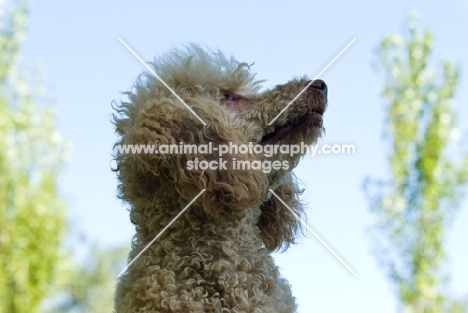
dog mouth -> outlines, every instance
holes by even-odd
[[[323,126],[323,117],[324,109],[319,110],[314,110],[310,112],[298,119],[289,121],[282,126],[275,128],[274,131],[264,135],[260,141],[260,145],[273,144],[281,140],[284,136],[292,131],[313,127],[320,128]]]

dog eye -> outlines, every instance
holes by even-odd
[[[229,94],[225,94],[224,96],[224,100],[225,99],[229,101],[234,101],[234,97],[233,96]]]

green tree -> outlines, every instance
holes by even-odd
[[[95,313],[112,312],[113,304],[113,296],[117,281],[117,275],[126,264],[126,257],[129,250],[128,246],[123,246],[104,248],[92,244],[86,259],[82,262],[77,262],[72,258],[68,258],[69,261],[60,263],[60,279],[57,283],[56,288],[53,294],[45,303],[44,307],[46,313]],[[89,243],[83,243],[82,246],[90,247]]]
[[[56,129],[53,113],[41,90],[41,81],[37,70],[31,70],[31,66],[22,66],[19,61],[20,44],[25,34],[27,24],[28,2],[9,3],[8,7],[0,0],[0,59],[0,313],[30,313],[39,312],[40,304],[47,294],[53,281],[61,249],[61,242],[65,221],[65,206],[57,191],[57,176],[61,170],[64,153],[64,144]]]
[[[367,180],[364,187],[376,223],[371,229],[375,242],[376,255],[396,287],[402,311],[408,313],[466,312],[466,307],[460,302],[450,300],[444,285],[445,273],[441,270],[446,258],[444,248],[444,236],[462,197],[462,188],[468,180],[468,156],[454,157],[454,145],[451,139],[456,121],[452,102],[459,79],[459,68],[447,60],[443,60],[439,71],[429,65],[433,41],[433,37],[429,31],[420,29],[416,16],[411,13],[406,34],[401,35],[395,34],[384,37],[380,45],[379,55],[384,74],[383,96],[387,100],[385,138],[389,145],[389,157],[390,179],[386,181]]]

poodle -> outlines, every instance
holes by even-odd
[[[119,139],[116,146],[157,146],[160,150],[153,152],[115,153],[119,197],[130,205],[130,218],[136,229],[128,261],[142,253],[119,279],[116,292],[114,309],[116,313],[182,312],[251,313],[296,312],[297,306],[289,284],[280,274],[270,252],[287,249],[301,229],[297,216],[304,213],[298,196],[302,193],[292,172],[304,153],[280,153],[277,147],[314,144],[324,131],[322,119],[327,103],[327,85],[322,81],[297,78],[267,90],[262,88],[263,81],[256,80],[248,63],[242,63],[217,51],[191,44],[163,55],[150,64],[161,80],[148,73],[141,74],[132,90],[126,93],[128,100],[113,104],[116,111],[114,122]],[[211,153],[202,152],[188,153],[161,151],[165,147],[181,147],[185,145],[212,147]],[[171,222],[198,194],[199,196],[178,218]],[[276,148],[273,153],[257,153],[263,148]],[[145,250],[146,246],[169,224],[168,228]],[[240,150],[241,145],[256,150],[245,153]],[[296,96],[297,98],[282,114],[278,115]],[[230,147],[230,151],[220,154],[221,147]]]

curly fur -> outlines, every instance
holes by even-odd
[[[115,296],[115,313],[156,312],[216,312],[220,313],[263,312],[296,312],[296,304],[289,285],[281,276],[270,254],[274,250],[285,249],[293,242],[299,227],[296,217],[267,191],[271,187],[298,215],[303,213],[298,197],[301,192],[296,183],[291,171],[298,163],[300,156],[274,155],[272,160],[289,160],[290,168],[265,173],[261,170],[188,170],[185,165],[195,157],[201,160],[218,160],[218,155],[118,154],[116,158],[120,198],[130,204],[130,218],[136,229],[129,260],[134,258],[202,189],[206,191],[130,267],[120,279]],[[177,144],[181,142],[193,144],[239,144],[251,142],[265,144],[300,143],[313,144],[323,131],[321,119],[312,118],[311,111],[325,111],[326,93],[312,85],[271,125],[267,124],[310,82],[306,77],[261,92],[261,84],[250,71],[250,64],[238,62],[219,52],[206,51],[196,44],[172,51],[152,63],[157,74],[206,122],[206,127],[151,74],[142,74],[133,89],[127,93],[129,101],[114,105],[118,115],[113,118],[119,138],[118,144]],[[265,160],[265,155],[229,154],[222,157],[229,165],[235,160]]]

